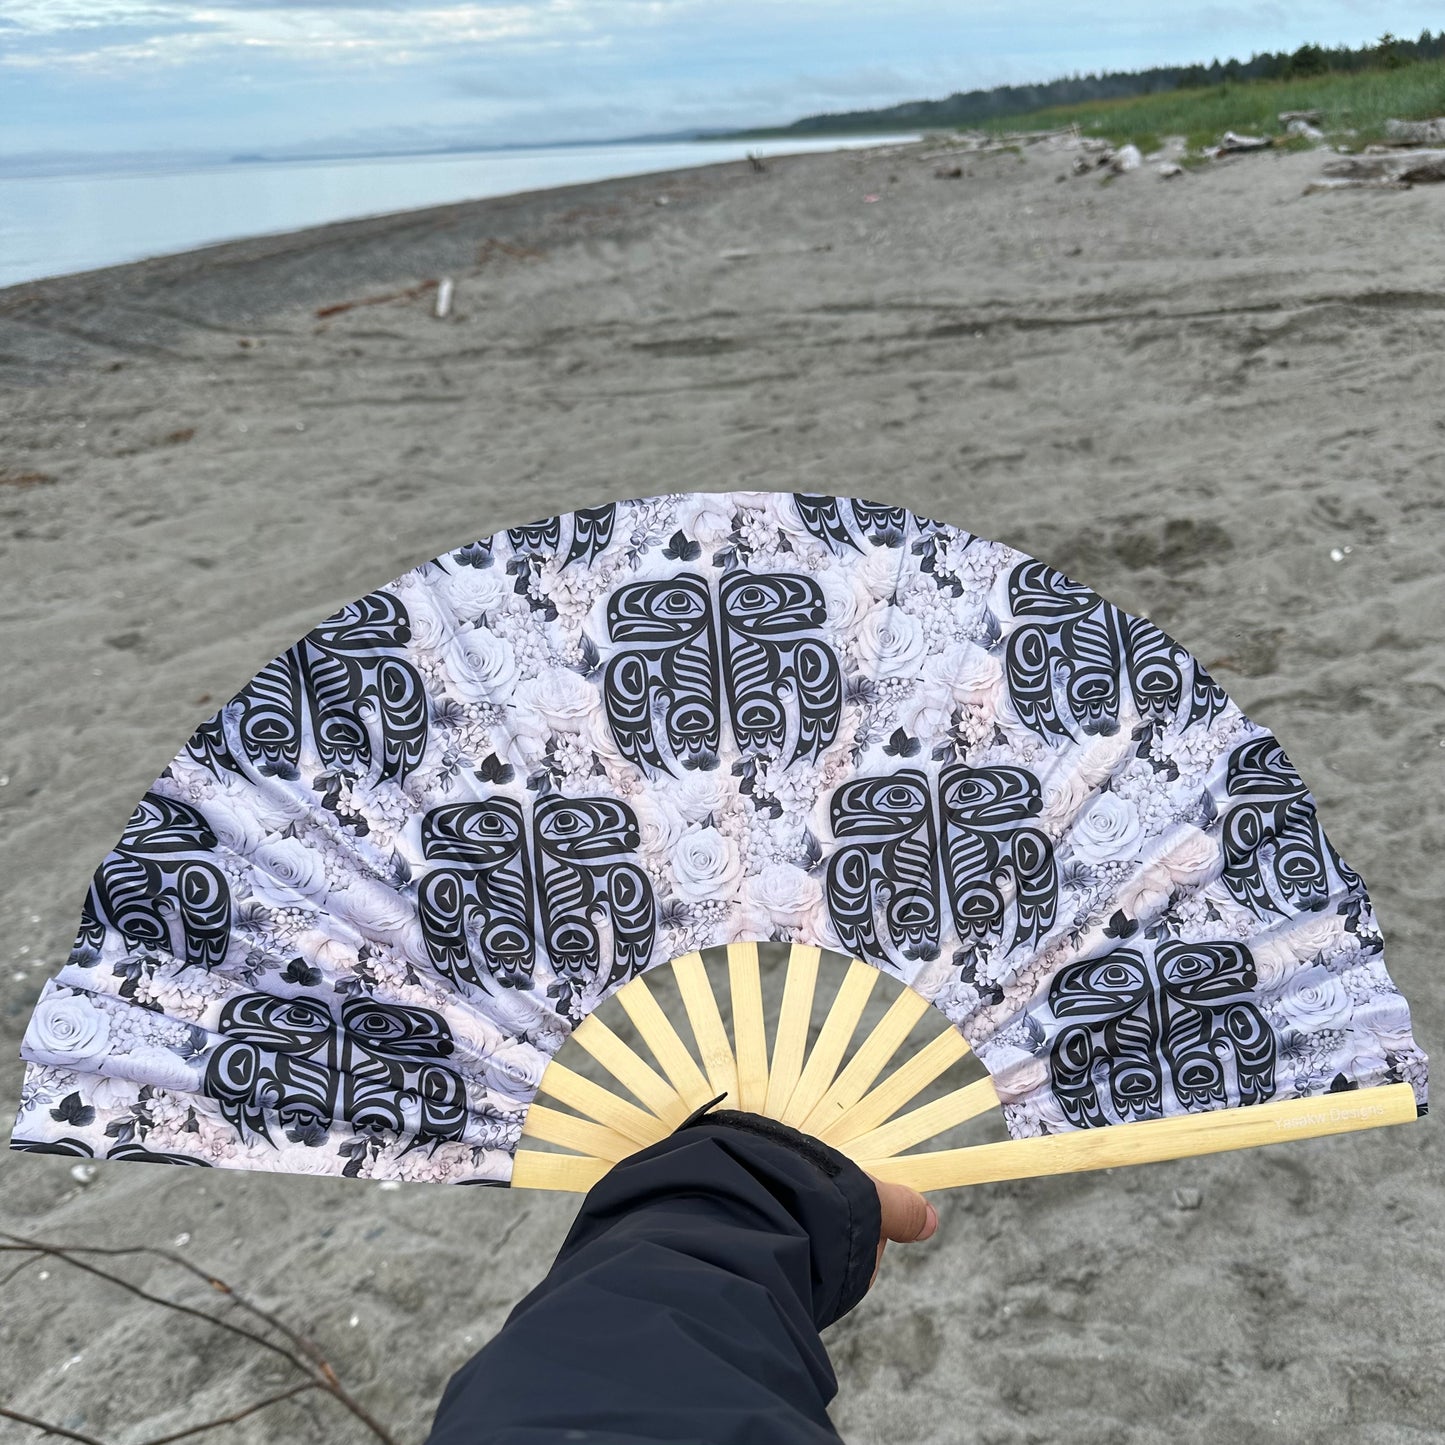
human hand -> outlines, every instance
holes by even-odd
[[[869,1284],[870,1289],[876,1280],[887,1242],[909,1243],[927,1240],[936,1232],[938,1221],[936,1210],[921,1194],[902,1184],[884,1182],[874,1179],[880,1203],[881,1225],[874,1272]]]

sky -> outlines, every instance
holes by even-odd
[[[1442,5],[1351,0],[1194,3],[1183,0],[768,0],[210,0],[0,0],[0,154],[151,152],[269,153],[288,149],[592,139],[690,128],[779,124],[819,111],[862,108],[1084,71],[1203,61],[1318,42],[1362,44],[1387,30],[1409,37],[1445,24]]]

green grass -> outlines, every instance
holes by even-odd
[[[1321,128],[1334,137],[1361,144],[1381,138],[1386,118],[1418,119],[1445,114],[1445,61],[1428,61],[1352,74],[1329,74],[1293,80],[1238,82],[1205,88],[1166,92],[1115,101],[1101,101],[1055,107],[1001,120],[988,128],[998,133],[1061,128],[1076,123],[1083,132],[1104,137],[1118,144],[1131,141],[1146,153],[1156,148],[1162,135],[1183,135],[1192,150],[1217,142],[1226,129],[1252,134],[1282,134],[1277,118],[1280,111],[1319,109],[1322,114]]]

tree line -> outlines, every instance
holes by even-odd
[[[1039,84],[1001,87],[955,93],[942,100],[915,101],[884,108],[812,115],[780,129],[790,133],[860,128],[943,127],[978,124],[1051,107],[1258,80],[1281,80],[1400,67],[1416,61],[1445,59],[1445,28],[1434,34],[1427,28],[1413,41],[1387,33],[1372,44],[1357,47],[1305,44],[1292,51],[1254,53],[1246,62],[1234,58],[1202,64],[1074,75]]]

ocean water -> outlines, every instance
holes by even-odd
[[[690,142],[558,147],[458,154],[218,164],[205,167],[0,177],[0,286],[137,260],[225,240],[294,230],[335,221],[498,195],[745,158],[749,151],[763,156],[898,142],[895,135],[805,142]]]

